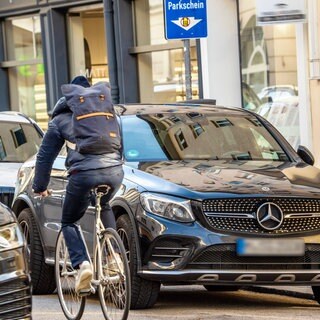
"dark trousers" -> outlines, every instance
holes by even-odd
[[[91,190],[98,185],[109,185],[111,188],[107,194],[101,198],[101,219],[105,227],[116,228],[115,218],[108,201],[113,197],[121,185],[123,178],[123,171],[122,166],[115,166],[101,169],[82,171],[70,175],[63,206],[62,219],[62,229],[73,267],[76,267],[85,260],[88,260],[87,254],[84,243],[77,226],[75,223],[82,218],[89,205],[92,200],[92,195]]]

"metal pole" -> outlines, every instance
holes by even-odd
[[[185,74],[186,94],[186,100],[191,100],[192,98],[192,86],[191,71],[191,67],[190,48],[190,41],[189,39],[185,39],[184,41],[183,39],[184,47],[184,58],[185,70]]]
[[[114,19],[113,0],[104,0],[104,24],[108,46],[107,45],[108,61],[108,65],[111,90],[111,94],[113,103],[119,103],[120,97],[117,68],[116,49],[115,36],[114,23]]]

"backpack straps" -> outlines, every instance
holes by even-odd
[[[72,150],[76,150],[76,144],[71,142],[67,140],[65,140],[67,147]]]

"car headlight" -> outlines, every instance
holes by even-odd
[[[13,249],[24,245],[24,240],[23,235],[19,226],[15,218],[13,213],[7,207],[0,203],[0,252],[3,251]]]
[[[20,229],[19,228],[17,223],[13,223],[15,224],[8,225],[1,227],[0,228],[0,252],[17,248],[23,246],[24,242],[23,241],[23,237]]]
[[[0,203],[0,226],[2,226],[6,224],[10,224],[11,223],[16,222],[14,214],[11,212],[9,208],[4,205],[5,204]]]
[[[191,222],[195,220],[192,211],[190,202],[191,201],[171,196],[166,196],[158,194],[148,193],[150,192],[143,192],[140,196],[141,203],[145,211],[161,216],[165,218],[181,222]]]

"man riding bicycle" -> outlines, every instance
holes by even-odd
[[[66,193],[63,205],[61,225],[73,268],[78,269],[78,274],[76,280],[75,289],[77,293],[90,291],[90,284],[93,274],[92,267],[83,240],[76,224],[77,221],[81,219],[90,204],[91,198],[91,190],[98,185],[108,185],[110,189],[107,195],[103,196],[101,200],[101,218],[105,227],[116,229],[115,217],[109,204],[109,200],[115,195],[121,184],[123,177],[122,158],[120,150],[102,154],[81,154],[71,146],[76,143],[72,125],[72,117],[73,113],[63,96],[57,103],[54,108],[50,122],[37,155],[33,185],[34,192],[39,194],[44,197],[49,195],[48,186],[53,163],[66,141],[68,152],[65,165],[68,170],[68,184],[66,189]],[[73,79],[71,83],[87,88],[91,87],[88,81],[84,76],[78,76]],[[112,104],[110,94],[105,98],[110,100]]]

